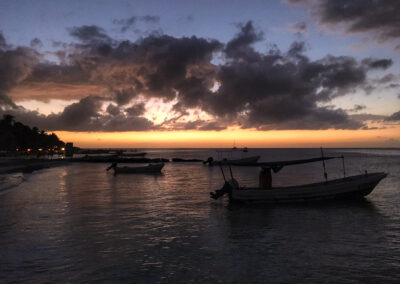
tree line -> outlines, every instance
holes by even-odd
[[[58,138],[56,134],[53,133],[49,134],[42,130],[41,131],[36,127],[30,127],[20,122],[15,121],[13,115],[5,114],[0,121],[0,150],[7,151],[47,151],[55,149],[60,149],[65,146],[65,143]]]

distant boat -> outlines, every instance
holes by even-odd
[[[256,165],[260,157],[261,156],[252,156],[250,157],[243,158],[237,159],[223,159],[218,161],[214,161],[212,157],[208,157],[207,161],[202,162],[205,164],[209,164],[210,166],[217,165],[232,165],[241,166]]]
[[[111,170],[109,169],[114,169],[114,173],[116,174],[125,173],[160,173],[163,167],[164,167],[164,163],[150,164],[144,166],[126,167],[128,166],[119,167],[118,168],[117,163],[113,163],[109,168],[108,166],[107,171]]]
[[[359,198],[367,195],[372,192],[378,183],[388,175],[384,172],[368,173],[322,182],[302,185],[283,187],[271,187],[271,176],[270,171],[279,172],[283,166],[294,165],[331,159],[334,157],[324,157],[302,160],[262,163],[258,165],[270,172],[265,176],[269,178],[269,186],[263,187],[264,186],[249,188],[240,186],[238,182],[231,176],[230,180],[225,182],[224,186],[220,189],[210,193],[211,198],[217,199],[227,193],[231,201],[254,201],[274,203],[283,202],[295,202],[349,198]],[[260,173],[260,183],[262,175]]]
[[[143,157],[148,153],[144,152],[123,152],[120,156],[136,157]]]
[[[235,138],[234,140],[232,150],[237,150]]]
[[[102,154],[90,155],[86,154],[85,156],[75,159],[77,160],[89,162],[109,162],[113,160],[114,159],[118,158],[118,155],[116,154]]]

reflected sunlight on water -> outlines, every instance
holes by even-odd
[[[40,282],[73,281],[188,282],[220,281],[225,282],[284,282],[302,279],[308,281],[394,281],[398,276],[395,272],[400,270],[400,212],[399,208],[400,156],[330,149],[325,155],[345,155],[347,175],[386,170],[389,174],[367,198],[359,202],[321,203],[283,205],[230,205],[227,199],[216,201],[210,199],[208,192],[220,187],[223,182],[219,168],[204,166],[199,163],[167,163],[161,175],[114,175],[105,171],[107,164],[77,164],[44,170],[34,173],[24,182],[15,185],[0,197],[0,271],[3,281]],[[323,180],[321,162],[310,165],[284,168],[274,179],[274,185],[296,184]],[[319,155],[319,149],[251,149],[248,155],[260,154],[263,161],[309,158]],[[155,150],[148,151],[151,157],[205,158],[215,154],[215,150]],[[242,185],[256,185],[258,178],[258,169],[233,167],[233,173]],[[341,160],[327,162],[329,178],[342,177]]]

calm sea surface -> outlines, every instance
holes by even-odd
[[[79,163],[35,172],[31,174],[16,174],[0,177],[0,282],[21,282],[32,283],[55,282],[95,282],[165,283],[210,282],[246,283],[277,282],[395,282],[400,280],[400,150],[356,149],[326,149],[325,155],[344,155],[346,159],[346,171],[348,175],[379,171],[390,173],[366,199],[356,202],[332,202],[279,205],[252,204],[231,206],[226,198],[216,201],[209,198],[209,192],[221,187],[223,183],[220,169],[196,163],[167,163],[161,175],[132,174],[115,176],[105,170],[108,165]],[[274,185],[292,185],[323,180],[322,162],[312,164],[287,167],[274,176]],[[261,161],[309,158],[321,155],[319,149],[250,149],[248,155],[261,155]],[[195,149],[147,149],[150,157],[205,158],[216,155],[215,150]],[[240,183],[247,186],[256,185],[258,180],[258,168],[233,167],[233,174]],[[331,160],[326,162],[329,179],[342,177],[342,160]],[[245,153],[239,152],[234,156],[239,157]]]

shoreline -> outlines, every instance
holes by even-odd
[[[0,161],[0,174],[8,174],[21,172],[22,173],[32,173],[33,171],[59,166],[68,164],[68,161],[61,159],[47,160],[49,159],[20,159],[12,158],[14,159]]]

